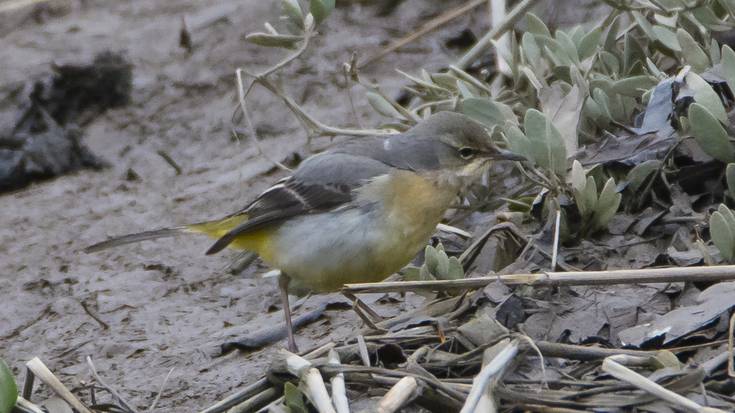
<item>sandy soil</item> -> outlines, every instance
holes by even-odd
[[[277,2],[242,0],[207,2],[185,0],[164,2],[102,1],[66,2],[42,13],[42,22],[35,21],[24,11],[3,17],[0,35],[0,122],[13,118],[12,91],[24,82],[48,72],[51,61],[88,61],[98,50],[124,50],[135,66],[132,105],[103,115],[86,128],[86,144],[112,166],[100,172],[84,171],[1,196],[0,243],[0,354],[22,379],[23,363],[34,355],[40,357],[71,388],[91,377],[84,360],[91,355],[101,376],[137,407],[146,408],[154,398],[165,375],[174,368],[156,411],[196,411],[259,377],[279,345],[251,353],[238,352],[222,358],[211,358],[211,349],[225,339],[281,321],[274,282],[253,277],[267,269],[254,265],[238,277],[226,270],[236,255],[230,251],[210,258],[202,255],[210,241],[198,237],[161,240],[88,255],[79,252],[83,247],[112,235],[206,219],[236,210],[282,174],[248,142],[234,142],[228,134],[234,106],[234,69],[240,65],[255,69],[278,59],[281,52],[245,44],[243,35],[262,30],[263,21],[278,22]],[[374,5],[342,4],[323,29],[331,37],[317,40],[309,53],[288,69],[283,86],[321,120],[336,125],[377,125],[380,119],[368,106],[360,87],[353,88],[360,120],[353,117],[339,69],[354,50],[365,56],[394,36],[404,35],[447,7],[462,3],[409,0],[388,18],[376,18]],[[402,80],[392,69],[439,68],[459,53],[444,46],[444,41],[466,27],[487,21],[485,8],[459,19],[437,33],[369,68],[365,75],[386,85],[395,94]],[[251,110],[270,157],[283,160],[294,152],[307,153],[305,135],[284,107],[266,93],[258,92]],[[300,332],[298,342],[303,348],[346,336],[361,324],[351,311],[329,311],[326,317]],[[228,20],[193,31],[194,51],[190,56],[177,46],[181,16],[186,16],[192,27],[216,7],[235,7]],[[184,170],[179,176],[156,152],[164,149]],[[402,305],[376,307],[387,314],[402,310]],[[311,298],[305,308],[314,307],[320,298]],[[129,180],[130,170],[141,179]]]

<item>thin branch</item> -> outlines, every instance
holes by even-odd
[[[730,281],[735,280],[735,265],[722,265],[724,266],[696,267],[650,268],[630,270],[554,272],[539,274],[522,274],[496,275],[454,280],[408,281],[398,282],[362,283],[346,284],[342,290],[350,293],[387,292],[400,292],[421,290],[440,291],[451,289],[472,289],[483,288],[487,285],[498,281],[508,285],[558,286],[565,285],[603,285],[649,283],[663,283],[688,281],[699,282]]]

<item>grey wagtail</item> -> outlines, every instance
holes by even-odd
[[[186,233],[202,233],[217,239],[206,254],[214,254],[228,247],[256,252],[268,265],[281,270],[279,285],[288,333],[289,350],[296,351],[287,291],[329,292],[337,290],[346,283],[379,281],[402,268],[425,246],[446,211],[467,187],[482,176],[492,160],[520,160],[524,158],[497,147],[482,125],[461,114],[450,112],[438,112],[403,133],[354,139],[308,158],[289,176],[280,180],[243,209],[222,219],[122,236],[90,246],[85,251],[90,252],[124,244]]]

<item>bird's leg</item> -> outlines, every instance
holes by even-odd
[[[288,294],[288,285],[291,279],[284,273],[282,271],[278,278],[278,282],[285,319],[288,337],[288,349],[293,353],[298,353],[298,349],[295,342],[291,313]]]

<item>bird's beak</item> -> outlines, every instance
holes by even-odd
[[[491,154],[491,159],[498,160],[521,161],[528,160],[524,156],[520,155],[508,150],[504,149],[496,148],[496,153]]]

